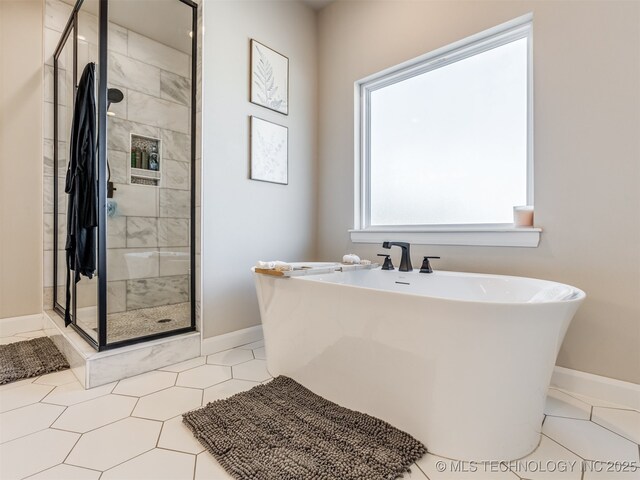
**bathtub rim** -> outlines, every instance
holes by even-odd
[[[381,266],[376,268],[359,270],[351,270],[344,272],[337,270],[330,272],[324,272],[299,276],[293,276],[289,277],[285,276],[279,277],[267,276],[274,279],[300,280],[309,281],[324,284],[340,286],[407,296],[457,303],[471,303],[496,306],[507,306],[511,307],[520,306],[552,305],[578,303],[582,303],[586,298],[586,293],[581,289],[574,286],[551,280],[511,275],[493,274],[470,272],[464,272],[440,270],[434,271],[431,275],[439,273],[452,274],[457,274],[465,276],[488,277],[510,279],[515,279],[516,281],[527,280],[549,283],[570,288],[575,292],[573,298],[556,300],[536,302],[528,302],[522,301],[514,302],[477,300],[470,300],[459,298],[453,298],[392,290],[387,290],[359,285],[323,281],[317,277],[338,274],[347,274],[355,272],[376,271],[381,271]],[[255,272],[255,266],[250,269],[256,279],[266,275]],[[416,275],[420,273],[416,270],[410,272],[400,272],[396,270],[395,273],[401,273],[411,275]],[[313,263],[311,262],[293,262],[296,263]]]

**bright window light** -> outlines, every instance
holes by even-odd
[[[361,123],[363,131],[361,174],[363,215],[361,227],[509,224],[513,221],[513,206],[532,204],[530,98],[530,44],[531,27],[529,23],[488,34],[428,57],[423,61],[385,73],[360,85],[363,103]]]

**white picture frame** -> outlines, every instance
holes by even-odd
[[[250,102],[288,116],[289,106],[289,58],[251,38],[251,75]]]
[[[251,127],[250,154],[251,160],[250,179],[254,180],[286,185],[288,185],[288,128],[283,126],[251,115],[250,119]]]

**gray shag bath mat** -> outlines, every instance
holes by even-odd
[[[65,358],[50,339],[47,337],[41,337],[28,340],[16,342],[5,345],[0,345],[0,385],[23,379],[70,368]]]
[[[210,403],[206,406],[183,415],[183,420],[200,442],[234,478],[244,480],[331,480],[388,480],[402,477],[412,464],[426,453],[426,447],[408,434],[374,417],[342,407],[315,394],[288,377],[280,376],[270,382],[221,400]]]

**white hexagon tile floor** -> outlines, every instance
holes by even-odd
[[[123,480],[153,479],[184,480],[227,480],[231,478],[183,425],[181,413],[251,388],[271,378],[266,367],[264,343],[260,341],[212,355],[197,358],[87,391],[83,389],[69,370],[0,386],[0,479]],[[640,468],[634,472],[616,473],[608,471],[596,461],[628,462],[640,466],[640,412],[605,401],[551,388],[548,394],[540,445],[535,452],[518,462],[484,464],[455,462],[429,454],[417,462],[405,479],[416,480],[474,479],[537,480],[640,480]],[[38,331],[0,338],[0,345],[44,334]]]

